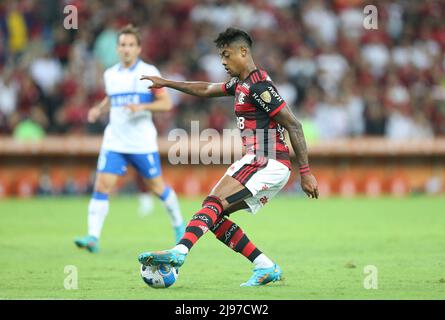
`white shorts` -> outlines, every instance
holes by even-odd
[[[245,155],[244,157],[234,163],[227,169],[226,174],[233,177],[246,187],[252,194],[252,196],[244,200],[249,207],[248,211],[255,214],[285,186],[290,176],[290,170],[288,167],[274,159],[266,159],[262,158],[256,159],[254,155]]]

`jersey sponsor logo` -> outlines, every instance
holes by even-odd
[[[125,93],[121,94],[118,94],[110,95],[110,99],[111,105],[115,107],[118,106],[125,106],[131,104],[133,104],[148,103],[153,101],[153,97],[152,93]]]
[[[225,88],[226,86],[226,90],[228,90],[237,83],[237,79],[236,78],[232,78],[227,84],[226,82]]]
[[[265,92],[261,93],[260,98],[267,103],[270,103],[271,101],[271,96],[269,92],[267,91],[263,91]]]
[[[283,99],[281,97],[275,90],[272,86],[268,86],[268,89],[274,98],[276,98],[279,102],[283,102]]]
[[[259,97],[257,93],[253,93],[253,97],[258,103],[266,112],[270,112],[271,110],[269,106],[267,106],[265,102]]]

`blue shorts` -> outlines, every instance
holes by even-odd
[[[121,153],[102,149],[99,156],[97,166],[97,171],[100,173],[108,173],[115,174],[120,176],[126,174],[128,163],[130,163],[138,172],[141,175],[145,178],[154,178],[161,175],[160,157],[158,152],[142,154],[135,154]]]

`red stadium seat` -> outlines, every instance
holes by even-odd
[[[356,181],[353,177],[349,175],[345,175],[339,179],[338,187],[338,191],[339,193],[342,197],[352,197],[356,195],[358,190]]]
[[[383,183],[382,178],[375,174],[371,174],[366,177],[365,178],[363,184],[363,191],[366,196],[372,197],[376,197],[380,196],[383,192]]]
[[[0,175],[0,198],[5,198],[9,196],[10,194],[10,179],[5,175]]]
[[[396,173],[388,179],[387,186],[388,184],[389,191],[391,195],[401,197],[407,195],[410,191],[410,187],[409,182],[405,175],[402,173]]]

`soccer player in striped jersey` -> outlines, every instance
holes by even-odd
[[[184,236],[174,248],[169,250],[140,253],[138,261],[145,265],[169,264],[176,267],[180,267],[194,244],[209,230],[220,240],[233,250],[243,255],[255,265],[253,275],[241,286],[261,286],[281,279],[282,269],[255,246],[239,226],[227,217],[235,211],[242,209],[255,213],[283,188],[290,176],[291,165],[288,148],[284,139],[284,131],[287,130],[298,163],[302,189],[311,198],[318,198],[318,189],[317,182],[310,170],[305,139],[301,125],[278,92],[271,79],[266,72],[255,65],[251,54],[252,46],[251,36],[239,29],[229,28],[218,36],[215,42],[220,51],[222,64],[233,79],[225,83],[187,82],[170,81],[156,76],[145,76],[140,79],[153,81],[150,88],[169,87],[192,95],[206,97],[235,96],[235,112],[246,154],[229,168],[204,201],[201,208],[188,223]]]
[[[99,239],[103,225],[109,209],[109,195],[116,184],[118,177],[126,173],[128,164],[132,165],[144,179],[150,191],[159,197],[164,204],[169,215],[174,229],[176,244],[184,233],[185,227],[179,206],[177,197],[173,189],[166,185],[162,177],[157,141],[157,132],[152,120],[152,112],[161,112],[171,110],[172,104],[168,92],[164,89],[153,89],[148,92],[139,79],[142,74],[160,76],[158,69],[154,66],[146,63],[138,58],[141,51],[141,39],[138,29],[129,24],[121,30],[118,36],[117,51],[121,61],[105,71],[104,76],[105,90],[107,95],[99,105],[93,107],[88,113],[88,121],[95,122],[103,113],[110,112],[110,121],[106,128],[97,166],[97,172],[94,190],[88,209],[88,235],[75,239],[75,244],[81,248],[85,248],[91,252],[97,252],[99,248]]]

